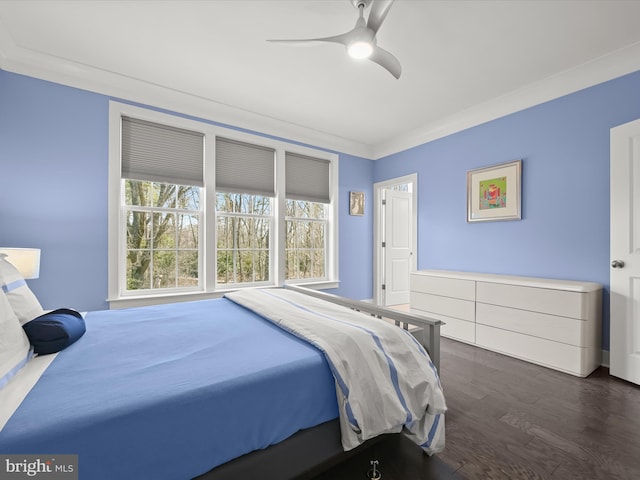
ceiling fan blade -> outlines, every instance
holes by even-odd
[[[336,43],[344,45],[348,45],[349,42],[350,44],[351,32],[346,32],[348,33],[328,37],[309,39],[271,39],[266,41],[276,43],[280,43],[289,44],[295,46],[306,46],[316,44],[322,42],[327,42]]]
[[[382,24],[388,13],[394,0],[373,0],[367,23],[367,27],[376,33]]]
[[[389,52],[375,45],[372,55],[368,59],[378,64],[387,70],[397,79],[400,77],[402,70],[400,63],[396,57]]]

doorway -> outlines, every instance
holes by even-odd
[[[417,174],[411,174],[406,176],[396,178],[374,184],[374,302],[378,305],[385,306],[409,303],[409,285],[410,273],[417,268]]]

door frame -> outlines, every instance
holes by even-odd
[[[383,226],[384,225],[382,213],[382,194],[384,190],[400,184],[411,184],[412,206],[411,237],[413,254],[411,260],[411,271],[417,270],[417,236],[418,238],[417,229],[418,222],[417,207],[417,199],[418,177],[417,173],[411,174],[375,183],[373,187],[374,200],[373,227],[374,233],[373,237],[374,245],[373,251],[374,255],[373,262],[373,302],[377,305],[383,305],[384,293],[382,289],[384,270],[382,239],[384,237]]]

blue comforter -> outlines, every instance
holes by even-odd
[[[78,454],[80,479],[188,479],[241,455],[276,443],[299,431],[338,417],[334,380],[322,352],[226,299],[218,299],[132,309],[91,312],[86,317],[87,331],[84,337],[59,354],[0,433],[0,452],[27,454]]]

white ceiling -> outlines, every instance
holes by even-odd
[[[398,57],[404,70],[399,81],[373,62],[351,60],[341,45],[329,44],[297,48],[265,41],[274,38],[314,38],[344,33],[353,27],[358,13],[349,0],[115,1],[0,0],[0,68],[199,116],[369,158],[377,158],[484,121],[640,69],[640,1],[539,1],[442,1],[396,0],[378,34],[378,44]]]

